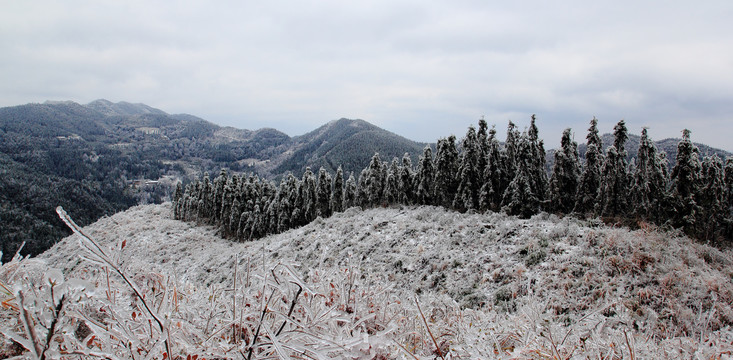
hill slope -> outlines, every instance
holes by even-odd
[[[279,174],[290,172],[297,174],[303,173],[306,167],[310,167],[315,172],[321,167],[335,174],[337,167],[342,166],[345,173],[355,172],[357,176],[359,171],[367,166],[374,153],[380,153],[381,159],[389,162],[394,157],[401,158],[406,153],[410,153],[414,164],[426,144],[415,142],[375,126],[363,120],[354,120],[342,118],[330,122],[307,134],[293,138],[293,143],[272,173]]]
[[[725,356],[733,344],[733,283],[733,254],[695,243],[676,234],[647,229],[633,232],[544,215],[525,221],[499,214],[460,214],[433,207],[349,210],[289,232],[248,243],[233,243],[217,238],[213,230],[171,220],[169,205],[138,207],[102,220],[83,230],[103,246],[156,305],[170,324],[169,336],[177,355],[226,356],[247,351],[256,329],[264,326],[260,357],[270,353],[308,352],[312,357],[371,358],[409,358],[407,351],[425,359],[441,353],[463,358],[613,357],[658,358],[707,358]],[[85,304],[112,310],[120,319],[105,317],[112,328],[132,327],[129,333],[116,331],[116,337],[143,336],[142,348],[161,351],[162,335],[146,325],[148,321],[140,306],[117,277],[107,277],[99,266],[79,261],[79,238],[69,237],[36,260],[5,265],[0,273],[1,281],[19,284],[40,277],[47,265],[62,270],[66,277],[83,277],[101,286]],[[113,349],[108,343],[117,341],[97,328],[96,339],[100,350]],[[77,341],[93,343],[88,332]],[[271,315],[264,316],[265,302],[271,307]],[[103,306],[112,293],[117,300]],[[423,307],[416,308],[415,293]],[[282,322],[284,331],[274,334]],[[11,326],[21,326],[8,317]]]

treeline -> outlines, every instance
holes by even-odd
[[[454,135],[438,140],[435,157],[430,146],[426,146],[415,167],[408,154],[385,163],[376,153],[356,179],[353,173],[346,179],[340,166],[334,177],[322,168],[316,175],[308,167],[300,180],[290,173],[277,185],[254,176],[228,175],[224,170],[212,181],[208,175],[183,187],[179,182],[174,197],[174,215],[176,219],[199,222],[219,227],[223,236],[239,240],[254,239],[304,225],[320,217],[325,217],[353,206],[370,207],[395,205],[436,205],[460,211],[500,211],[526,218],[543,211],[563,215],[571,214],[580,217],[601,217],[612,221],[633,224],[651,223],[683,229],[687,234],[706,240],[730,240],[733,226],[733,157],[725,162],[715,155],[700,159],[698,150],[690,139],[690,132],[686,129],[679,144],[675,164],[670,173],[665,153],[659,152],[644,128],[636,157],[628,164],[626,146],[628,131],[623,119],[614,126],[614,142],[604,153],[595,118],[591,119],[584,164],[579,158],[578,145],[572,138],[570,129],[564,130],[550,176],[545,170],[545,150],[533,115],[528,129],[520,133],[515,124],[509,122],[506,140],[502,145],[497,138],[495,127],[489,128],[483,119],[479,121],[478,130],[471,126],[459,144]]]

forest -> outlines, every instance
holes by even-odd
[[[684,130],[670,172],[666,153],[659,151],[644,128],[635,157],[627,161],[628,130],[623,119],[614,126],[613,143],[604,152],[595,117],[591,120],[586,139],[585,162],[579,157],[578,145],[571,137],[571,128],[563,131],[560,148],[555,152],[551,175],[546,172],[546,152],[533,115],[528,129],[521,132],[510,120],[503,145],[496,137],[495,125],[489,129],[485,120],[479,120],[478,130],[471,125],[459,143],[454,135],[438,140],[435,154],[430,146],[426,146],[415,167],[409,154],[384,162],[376,152],[370,162],[357,176],[352,172],[347,179],[341,167],[332,175],[322,167],[316,174],[308,167],[299,180],[291,172],[277,184],[254,175],[229,175],[224,169],[213,181],[208,174],[184,187],[180,182],[173,197],[175,218],[216,226],[224,237],[244,241],[278,233],[307,224],[319,217],[324,218],[353,206],[365,208],[398,205],[436,205],[462,212],[503,212],[526,219],[541,212],[585,218],[599,217],[608,223],[637,227],[652,225],[680,230],[694,238],[720,245],[730,245],[733,232],[733,158],[729,157],[724,161],[716,155],[700,157],[698,148],[692,143],[689,130]]]

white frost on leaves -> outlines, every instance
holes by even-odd
[[[733,283],[733,256],[676,234],[647,229],[633,231],[606,227],[594,222],[541,214],[526,221],[501,214],[461,214],[430,206],[362,210],[353,208],[291,231],[250,242],[236,243],[217,237],[213,229],[173,220],[168,204],[139,206],[84,227],[84,232],[102,245],[113,260],[157,301],[159,313],[165,315],[170,334],[150,334],[154,340],[130,340],[147,351],[159,351],[165,339],[173,339],[179,354],[226,355],[235,348],[246,351],[246,346],[223,336],[241,330],[250,342],[265,303],[281,312],[264,320],[260,336],[267,336],[272,354],[307,352],[314,358],[414,358],[431,358],[443,353],[448,358],[593,358],[611,356],[643,358],[721,357],[733,346]],[[117,280],[107,289],[103,267],[84,261],[77,238],[70,236],[36,259],[3,265],[0,283],[28,284],[43,274],[40,268],[60,269],[49,273],[56,282],[66,280],[88,296],[105,297],[111,311],[97,326],[88,318],[92,331],[102,331],[102,323],[137,325],[127,318],[141,316],[133,303],[119,300],[130,292]],[[133,338],[136,330],[112,326],[114,338]],[[298,287],[305,289],[291,318],[285,316]],[[428,336],[415,302],[419,301],[436,342]],[[104,353],[120,353],[112,344],[96,344],[92,349]],[[6,309],[1,320],[16,327],[14,321]],[[287,331],[275,337],[282,321],[288,322]],[[308,332],[291,330],[308,323]],[[282,297],[272,301],[271,293]]]

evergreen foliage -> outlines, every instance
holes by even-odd
[[[367,174],[366,191],[368,202],[367,200],[367,205],[371,207],[381,205],[383,198],[385,183],[385,175],[382,168],[383,166],[378,153],[375,153],[370,162]]]
[[[533,193],[537,196],[538,201],[543,204],[547,198],[548,188],[548,179],[546,170],[546,153],[544,148],[543,141],[539,139],[539,132],[536,123],[536,117],[533,113],[531,117],[530,126],[527,132],[527,136],[529,141],[529,152],[525,160],[526,166],[529,166],[529,174]]]
[[[436,204],[449,208],[451,207],[457,190],[458,156],[458,151],[456,147],[456,138],[453,134],[448,137],[438,140],[435,161],[435,178],[434,182],[435,186],[434,193]]]
[[[629,179],[626,158],[625,143],[628,138],[627,130],[624,120],[620,120],[614,128],[614,144],[608,148],[603,166],[601,179],[599,187],[596,212],[602,216],[610,217],[623,216],[627,214],[628,208],[628,197]]]
[[[376,152],[367,167],[362,170],[357,184],[353,171],[345,182],[342,167],[337,169],[334,181],[327,169],[321,168],[316,177],[308,167],[299,181],[291,172],[277,186],[254,175],[229,175],[224,170],[211,182],[208,175],[185,186],[179,183],[173,196],[173,215],[178,219],[216,226],[223,236],[244,241],[288,230],[354,206],[371,207],[405,205],[438,205],[460,211],[501,211],[527,219],[545,209],[562,215],[574,212],[585,216],[594,214],[619,220],[646,222],[683,228],[690,235],[709,240],[730,239],[733,231],[733,158],[727,158],[725,165],[718,156],[708,156],[701,164],[697,148],[690,140],[689,131],[685,130],[678,146],[676,162],[670,177],[664,152],[659,152],[649,137],[647,129],[643,130],[636,157],[627,166],[625,145],[628,135],[623,119],[614,128],[614,144],[608,147],[605,158],[600,151],[602,144],[594,117],[588,130],[586,162],[582,171],[576,142],[572,140],[570,128],[564,131],[549,180],[545,171],[545,151],[533,116],[528,130],[519,135],[513,123],[509,122],[507,142],[502,149],[493,126],[485,136],[485,123],[480,121],[478,134],[472,125],[462,140],[459,153],[454,135],[439,140],[435,159],[430,146],[426,146],[414,170],[409,153],[386,164]]]
[[[432,149],[428,146],[426,146],[423,151],[423,155],[419,159],[419,165],[417,175],[417,194],[416,192],[417,201],[422,204],[430,205],[434,204],[434,199],[433,195],[434,191],[434,183],[435,171],[433,165]]]
[[[353,173],[351,173],[345,184],[343,192],[343,208],[344,210],[354,206],[356,206],[357,194],[357,188],[356,181],[354,177]]]
[[[490,210],[499,212],[506,182],[505,179],[506,175],[505,171],[506,167],[506,157],[500,146],[498,139],[496,137],[496,130],[493,126],[489,131],[489,135],[485,152],[486,164],[482,177],[482,184],[479,199],[479,208],[484,211]]]
[[[412,162],[409,154],[405,153],[402,159],[402,166],[400,167],[399,178],[399,202],[403,204],[410,205],[414,204],[416,200],[415,197],[416,190],[415,181],[415,174],[412,168]]]
[[[728,196],[725,181],[725,173],[723,161],[716,155],[705,157],[702,163],[702,181],[699,202],[701,209],[701,218],[702,224],[700,224],[701,236],[705,239],[715,240],[724,234],[724,228],[726,217],[728,210]]]
[[[597,125],[597,119],[593,117],[590,128],[588,129],[587,142],[586,161],[578,186],[575,206],[573,211],[583,216],[590,214],[594,212],[601,180],[601,174],[604,158],[601,151],[602,147],[602,141],[599,135]]]
[[[698,201],[700,196],[701,184],[701,173],[702,167],[700,161],[697,147],[690,141],[690,131],[684,128],[682,139],[678,145],[678,150],[676,159],[676,163],[672,171],[671,178],[672,185],[673,207],[674,213],[671,217],[674,226],[684,228],[687,233],[691,235],[697,233],[701,214],[701,210]]]
[[[532,167],[536,160],[531,158],[533,150],[526,132],[521,135],[518,144],[516,159],[517,162],[515,176],[503,196],[502,205],[502,210],[510,215],[516,215],[524,218],[528,218],[539,212],[540,203],[540,199],[534,191],[533,186],[533,176]]]
[[[665,211],[667,200],[668,179],[666,158],[660,153],[658,153],[654,142],[649,138],[646,127],[642,131],[640,143],[635,162],[635,169],[631,173],[630,198],[633,205],[633,213],[638,219],[657,222],[664,218],[663,213]]]
[[[332,212],[342,212],[344,209],[344,186],[343,169],[339,166],[336,172],[336,174],[331,195],[330,204]]]
[[[504,165],[504,172],[506,175],[503,179],[504,183],[502,188],[506,189],[515,176],[517,161],[518,146],[520,137],[520,133],[515,124],[511,121],[508,122],[506,140],[504,146],[504,151],[506,159],[503,163]]]
[[[553,212],[566,214],[571,212],[575,206],[577,191],[581,173],[577,147],[577,143],[571,139],[571,129],[567,128],[563,133],[561,141],[561,149],[555,153],[555,161],[552,176],[550,182],[550,208]]]
[[[332,212],[331,204],[332,190],[332,180],[331,176],[324,168],[320,168],[317,186],[317,216],[324,217],[322,218],[330,217]]]
[[[476,135],[475,129],[471,126],[468,131],[463,141],[462,153],[458,170],[458,182],[457,192],[453,201],[452,207],[464,211],[478,208],[478,197],[481,185],[481,176],[479,162],[481,150]]]
[[[385,203],[389,205],[396,204],[399,200],[399,185],[400,169],[399,160],[395,157],[392,161],[387,173],[387,176],[385,180],[385,185],[383,197]]]

